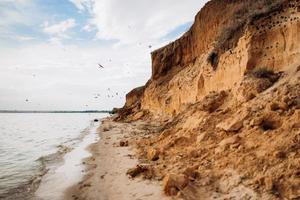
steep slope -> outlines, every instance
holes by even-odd
[[[155,121],[161,124],[161,130],[145,138],[138,138],[137,147],[141,158],[147,157],[151,166],[152,177],[164,177],[164,191],[170,195],[178,194],[186,199],[300,199],[300,193],[300,66],[300,0],[278,0],[274,1],[260,0],[255,2],[248,0],[212,0],[199,12],[191,29],[178,40],[152,53],[152,77],[142,89],[132,91],[127,97],[127,102],[118,118],[127,121],[141,119]],[[153,162],[150,155],[154,153],[155,157]]]
[[[257,14],[241,23],[243,27],[239,27],[230,33],[228,26],[242,18],[236,17],[237,13],[243,13],[244,6],[235,12],[231,11],[235,7],[240,7],[239,1],[232,3],[226,3],[226,1],[212,1],[197,16],[194,26],[184,37],[165,47],[152,53],[153,63],[153,74],[150,83],[146,89],[142,102],[142,109],[151,111],[156,114],[174,116],[181,111],[185,109],[188,104],[197,102],[211,91],[219,91],[232,88],[237,83],[241,82],[247,70],[255,68],[265,68],[278,71],[284,70],[297,64],[299,53],[299,36],[298,32],[299,14],[297,5],[291,6],[291,1],[271,8],[273,12],[268,9],[263,9],[269,12],[266,16],[262,14]],[[217,16],[209,16],[203,17],[203,23],[199,18],[207,13],[220,13],[219,20]],[[225,42],[219,41],[222,36],[230,34]],[[221,4],[219,9],[209,6],[217,4]],[[240,1],[244,5],[248,8],[246,1]],[[215,18],[215,23],[209,22]],[[226,6],[222,6],[222,2],[225,2]],[[197,27],[201,28],[197,32]],[[229,13],[225,12],[229,9]]]

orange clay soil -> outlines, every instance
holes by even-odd
[[[285,199],[300,199],[300,36],[299,32],[300,22],[300,0],[255,1],[245,0],[228,1],[222,0],[211,0],[199,12],[191,29],[176,41],[152,53],[152,76],[145,86],[132,90],[126,97],[126,105],[119,110],[116,121],[127,122],[143,121],[143,123],[149,123],[149,133],[137,134],[129,144],[134,145],[138,156],[144,165],[130,169],[130,175],[136,176],[140,174],[145,178],[162,181],[162,189],[166,195],[186,199],[264,199],[268,200]],[[152,130],[150,124],[156,124]]]
[[[97,166],[79,187],[78,199],[100,199],[98,195],[102,195],[107,199],[137,199],[152,187],[144,182],[139,182],[141,177],[162,184],[161,190],[155,187],[147,199],[161,199],[160,190],[175,199],[201,200],[220,199],[295,200],[300,199],[300,36],[300,0],[259,0],[255,1],[249,0],[211,0],[199,12],[191,29],[179,39],[168,45],[152,52],[152,76],[146,85],[135,89],[126,95],[126,105],[118,110],[118,114],[111,125],[102,124],[103,136],[102,141],[94,146],[94,160],[91,166]],[[140,163],[124,161],[124,153],[128,155],[127,144],[134,152]],[[115,126],[121,131],[117,134],[113,132]],[[106,170],[112,170],[110,174],[105,174]],[[134,179],[129,181],[126,175]],[[118,138],[112,140],[105,137]]]

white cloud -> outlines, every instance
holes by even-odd
[[[87,32],[90,32],[94,30],[95,28],[95,27],[89,24],[86,25],[81,29]]]
[[[5,1],[0,1],[0,19],[1,17],[0,23],[0,27],[6,27],[6,28],[11,25],[20,24],[29,24],[30,22],[30,14],[24,12],[25,9],[27,9],[32,6],[31,2],[28,0],[22,0],[17,1],[9,0],[3,0]]]
[[[69,18],[69,19],[62,21],[56,24],[51,25],[50,26],[48,21],[44,22],[43,27],[43,31],[48,34],[52,35],[61,36],[66,36],[66,32],[71,29],[75,27],[76,25],[75,19]]]
[[[34,37],[26,36],[17,35],[16,37],[15,35],[15,39],[19,40],[20,41],[28,41],[36,39]]]
[[[1,0],[1,3],[13,3],[15,5],[27,5],[31,3],[33,1],[31,0]]]
[[[129,44],[139,42],[155,42],[179,26],[193,20],[196,14],[206,1],[204,0],[185,0],[184,2],[181,0],[153,0],[149,1],[135,0],[128,0],[124,1],[116,0],[71,0],[79,9],[83,9],[88,6],[92,5],[91,13],[92,17],[89,23],[97,27],[98,29],[97,37],[100,39],[116,39],[123,43]]]
[[[43,32],[51,36],[49,40],[50,43],[58,45],[61,45],[61,41],[64,39],[69,39],[71,38],[68,33],[68,31],[76,26],[76,22],[75,19],[71,18],[70,18],[55,24],[50,25],[48,21],[46,21],[41,25],[43,28]]]
[[[29,41],[37,39],[31,36],[17,34],[11,31],[7,30],[2,27],[0,27],[0,39],[8,39],[12,40],[16,41],[15,40],[23,42],[24,41]]]
[[[92,0],[68,0],[71,2],[81,11],[82,11],[86,10],[91,11],[94,1]]]

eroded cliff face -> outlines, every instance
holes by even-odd
[[[212,91],[218,91],[230,89],[243,80],[245,72],[256,68],[265,68],[277,71],[285,71],[289,68],[293,68],[298,64],[300,47],[299,22],[300,13],[297,1],[288,1],[278,4],[274,3],[275,6],[266,8],[258,14],[254,15],[242,22],[239,28],[228,37],[231,38],[232,44],[219,44],[221,35],[226,35],[232,21],[239,21],[233,18],[245,8],[239,4],[247,5],[247,1],[212,1],[206,5],[203,9],[197,16],[194,24],[190,31],[185,34],[182,38],[167,46],[152,53],[153,63],[152,68],[153,72],[151,80],[146,89],[142,101],[142,109],[148,110],[156,115],[163,115],[174,116],[184,110],[189,104],[193,104]],[[261,13],[268,13],[264,15]]]
[[[277,0],[273,1],[263,0],[254,1],[246,0],[212,0],[199,12],[191,29],[178,40],[152,53],[152,75],[138,99],[138,106],[128,106],[135,111],[122,117],[128,121],[139,119],[157,121],[162,127],[157,133],[140,139],[137,143],[141,159],[155,151],[156,161],[149,159],[153,177],[164,177],[164,193],[171,195],[178,194],[185,199],[300,199],[300,180],[299,176],[300,146],[300,0]],[[178,180],[185,180],[184,188]],[[180,178],[172,176],[179,173]]]
[[[136,88],[129,92],[126,96],[126,102],[123,108],[122,108],[117,112],[119,112],[119,116],[116,118],[119,120],[124,120],[129,116],[131,116],[131,120],[135,120],[143,116],[145,111],[141,110],[141,100],[143,96],[145,88],[146,87],[142,86],[137,88]]]

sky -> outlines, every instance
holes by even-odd
[[[190,28],[198,11],[205,4],[206,0],[77,0],[0,0],[0,110],[108,110],[114,107],[121,107],[125,102],[125,95],[133,88],[144,85],[151,76],[151,52],[175,40]],[[101,64],[105,68],[100,68],[97,64]]]

